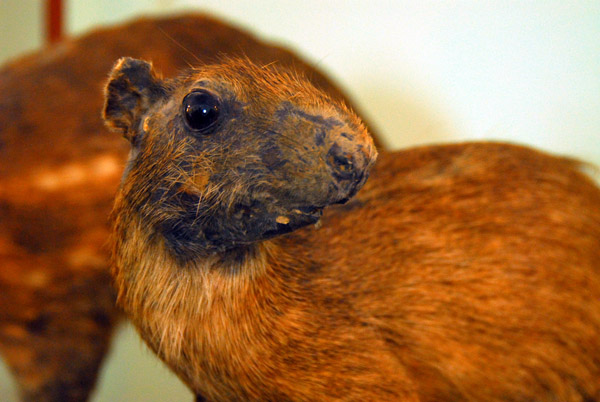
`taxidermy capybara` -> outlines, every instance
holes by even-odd
[[[11,62],[0,68],[0,353],[14,374],[25,401],[84,401],[93,386],[98,368],[106,351],[117,314],[109,273],[109,215],[128,153],[126,143],[105,128],[101,115],[103,101],[102,88],[115,59],[128,55],[149,59],[167,76],[191,64],[209,62],[225,55],[242,55],[259,64],[274,63],[291,66],[303,73],[316,85],[335,98],[342,99],[343,95],[327,78],[287,50],[258,40],[250,34],[202,15],[139,20],[126,25],[96,31]]]
[[[199,400],[248,401],[600,401],[600,190],[581,171],[580,163],[518,146],[495,143],[474,143],[416,148],[398,152],[381,152],[374,168],[377,154],[368,132],[354,113],[301,77],[282,68],[251,63],[246,59],[224,59],[220,63],[189,69],[174,79],[162,79],[146,61],[123,57],[115,64],[107,84],[104,115],[108,125],[123,134],[132,148],[113,210],[113,272],[119,302],[151,349],[190,387]]]

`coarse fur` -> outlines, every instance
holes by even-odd
[[[376,167],[370,169],[376,154],[358,118],[300,78],[273,69],[232,60],[190,71],[175,80],[161,80],[144,61],[123,58],[115,65],[106,90],[105,117],[109,125],[122,131],[132,144],[131,158],[114,206],[113,273],[120,303],[147,343],[201,399],[225,400],[580,401],[600,401],[600,189],[580,171],[578,163],[520,146],[494,143],[470,143],[416,148],[398,152],[381,152]],[[212,91],[231,112],[220,115],[218,125],[209,133],[196,134],[185,125],[185,95],[198,89]],[[284,228],[300,215],[325,208],[318,228],[303,219],[288,234]],[[352,178],[339,174],[339,158],[327,158],[332,150],[348,159]],[[279,164],[261,157],[265,149],[274,150]],[[370,170],[371,177],[354,198],[340,206],[360,188]]]
[[[109,273],[109,216],[128,151],[127,144],[104,127],[100,112],[103,103],[102,86],[115,59],[127,55],[149,59],[167,77],[192,64],[214,61],[226,55],[244,56],[260,64],[274,63],[293,67],[334,98],[344,99],[342,92],[326,77],[286,49],[263,42],[247,32],[201,14],[142,19],[122,25],[94,31],[13,61],[0,68],[0,352],[13,373],[23,399],[30,401],[79,401],[87,399],[108,346],[118,315]]]

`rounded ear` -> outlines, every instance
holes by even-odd
[[[125,57],[118,60],[111,71],[108,82],[105,88],[105,101],[103,111],[103,117],[110,128],[122,131],[128,140],[132,141],[138,126],[142,117],[155,102],[167,95],[161,79],[157,77],[152,68],[151,64],[145,61]]]

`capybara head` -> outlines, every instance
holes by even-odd
[[[130,159],[122,180],[120,214],[137,215],[150,232],[164,236],[166,245],[177,258],[186,259],[250,244],[317,222],[325,206],[346,201],[362,187],[376,158],[376,151],[369,135],[360,120],[343,105],[332,100],[301,77],[272,66],[258,66],[245,59],[226,60],[221,63],[190,70],[177,78],[168,80],[159,78],[148,62],[124,57],[113,68],[106,89],[104,116],[109,126],[122,130],[132,147]]]

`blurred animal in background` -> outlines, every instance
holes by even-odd
[[[106,129],[101,118],[103,84],[114,61],[124,55],[152,60],[156,69],[168,76],[185,67],[213,61],[224,56],[244,56],[260,65],[273,63],[290,66],[334,98],[344,100],[344,95],[330,80],[288,50],[263,42],[246,32],[203,15],[189,15],[176,17],[143,19],[121,26],[96,31],[26,56],[5,65],[0,70],[0,252],[0,351],[15,377],[25,401],[68,401],[85,400],[93,387],[99,367],[106,352],[118,314],[109,275],[108,218],[128,152],[126,143]]]
[[[305,81],[284,70],[233,60],[189,70],[173,80],[163,80],[143,61],[124,57],[115,64],[106,88],[105,117],[109,125],[124,134],[131,145],[131,155],[114,205],[113,270],[119,301],[149,346],[178,374],[200,400],[303,401],[330,400],[383,401],[600,401],[600,189],[580,171],[582,164],[515,145],[479,143],[424,147],[395,152],[381,152],[374,168],[376,152],[367,132],[356,115]]]

